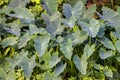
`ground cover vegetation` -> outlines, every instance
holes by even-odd
[[[120,80],[120,5],[120,1],[118,0],[60,0],[1,0],[0,3],[0,80]]]

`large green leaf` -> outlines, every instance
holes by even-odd
[[[15,69],[14,68],[17,66],[20,66],[20,63],[25,61],[24,60],[26,57],[27,59],[28,51],[26,51],[22,50],[21,52],[16,54],[16,55],[13,56],[13,58],[9,58],[9,57],[5,59],[10,63],[10,67],[11,71]]]
[[[73,52],[72,41],[71,39],[68,39],[66,43],[62,44],[60,44],[60,48],[61,52],[65,55],[66,58],[70,60],[73,53],[72,50]]]
[[[13,71],[8,72],[7,74],[6,70],[5,72],[3,68],[0,68],[0,80],[15,80],[16,78],[15,72]]]
[[[16,78],[16,76],[15,71],[11,71],[5,75],[6,80],[15,80]]]
[[[9,38],[4,38],[6,39],[2,40],[0,44],[1,44],[3,48],[14,45],[15,44],[19,41],[17,41],[18,39],[18,37],[7,37]]]
[[[32,34],[38,34],[39,33],[39,29],[36,25],[30,24],[29,27],[29,33]]]
[[[40,57],[42,57],[42,56],[45,52],[48,46],[48,44],[50,40],[50,36],[48,35],[44,35],[46,36],[37,36],[34,41],[35,42],[34,46],[36,51],[38,52]]]
[[[53,65],[50,65],[51,59],[52,58],[51,53],[52,49],[51,48],[48,52],[46,49],[46,53],[41,57],[40,64],[38,64],[39,66],[42,70],[46,70],[50,69]],[[54,54],[54,53],[53,52],[53,54]],[[55,54],[56,54],[56,53],[55,52]]]
[[[78,1],[74,6],[73,8],[71,5],[67,4],[63,4],[63,12],[66,18],[70,18],[72,16],[76,18],[79,18],[82,13],[83,5],[82,1]]]
[[[78,57],[80,56],[74,55],[73,57],[73,61],[76,67],[79,71],[81,74],[85,75],[86,74],[87,66],[88,62],[86,60],[82,60]]]
[[[20,7],[26,7],[27,3],[29,3],[30,0],[11,0],[9,4],[8,5],[8,6],[13,8]]]
[[[72,11],[71,13],[72,9],[72,6],[68,4],[64,4],[63,7],[63,12],[66,18],[70,18],[72,15]]]
[[[99,52],[100,52],[99,55],[101,59],[105,59],[110,57],[115,53],[111,50],[107,51],[105,49],[101,48]]]
[[[26,8],[16,8],[12,9],[6,9],[6,14],[12,17],[18,18],[24,23],[33,23],[34,21],[34,15]],[[13,11],[13,13],[10,12]],[[27,13],[27,14],[26,15],[26,13]]]
[[[113,73],[111,69],[106,69],[105,68],[104,73],[107,77],[113,78]]]
[[[61,60],[58,56],[58,54],[53,54],[50,59],[50,66],[51,68],[55,66],[57,63],[61,61]]]
[[[61,24],[60,14],[57,10],[53,15],[49,16],[46,14],[42,14],[42,17],[43,19],[47,24],[46,30],[51,34],[51,37],[53,37],[57,35],[57,34],[61,34],[61,32],[62,32],[64,28]]]
[[[30,33],[26,33],[22,36],[21,37],[19,41],[18,46],[19,49],[27,45],[27,42],[32,39],[32,35],[28,34]]]
[[[47,25],[46,29],[51,35],[51,37],[53,37],[57,35],[57,34],[61,34],[63,31],[64,27],[62,25],[61,27],[60,19],[58,19],[56,20],[51,23]]]
[[[84,42],[86,39],[87,41],[88,36],[87,32],[86,32],[82,30],[80,30],[82,31],[78,30],[76,31],[69,36],[72,40],[74,46],[80,43],[80,44]]]
[[[118,15],[118,13],[111,9],[106,7],[103,7],[102,10],[103,15],[100,15],[98,12],[99,17],[104,20],[109,22],[111,26],[117,27],[115,26],[119,27],[120,23],[120,19],[119,21],[120,17],[120,15]]]
[[[64,25],[70,28],[73,28],[75,24],[76,20],[76,18],[75,17],[71,17],[68,19],[63,19],[61,20]]]
[[[96,11],[96,5],[94,4],[95,5],[91,5],[83,14],[83,18],[92,18],[94,14]]]
[[[6,27],[5,28],[7,31],[8,32],[16,36],[20,36],[21,34],[20,33],[21,29],[20,29],[22,25],[23,27],[23,24],[21,24],[20,20],[15,20],[14,22],[6,24],[6,26],[10,26],[10,28]]]
[[[51,22],[55,21],[55,20],[60,18],[61,15],[59,11],[54,12],[50,17],[48,14],[45,13],[42,13],[42,17],[44,21],[48,24]]]
[[[84,31],[86,31],[90,36],[95,37],[96,37],[97,33],[98,33],[100,28],[100,24],[99,21],[93,18],[92,18],[89,23],[89,24],[83,21],[78,21],[78,23]]]
[[[113,45],[112,41],[105,37],[103,37],[101,41],[105,47],[109,49],[116,50],[115,46]]]
[[[22,67],[25,77],[29,79],[31,77],[33,70],[33,68],[36,66],[35,57],[36,59],[35,55],[29,59],[27,58],[29,57],[23,58],[23,60],[20,64],[21,68]]]
[[[86,60],[94,53],[95,49],[95,45],[94,44],[90,46],[88,45],[85,46],[83,56],[82,54],[81,60]]]
[[[61,62],[58,64],[57,65],[54,71],[55,76],[57,76],[61,74],[63,72],[67,65],[67,63],[63,64],[63,62]]]
[[[117,49],[117,50],[120,54],[120,40],[117,40],[115,43],[115,45]]]
[[[58,10],[58,4],[57,0],[46,0],[46,2],[51,12],[52,13],[53,13]]]
[[[51,15],[56,11],[58,10],[58,1],[56,0],[41,0],[43,8],[44,7],[45,8],[49,15]]]
[[[119,63],[120,61],[120,57],[116,57],[116,59]]]

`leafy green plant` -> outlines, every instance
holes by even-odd
[[[98,80],[111,80],[115,79],[119,80],[120,71],[119,69],[120,63],[120,45],[119,47],[120,41],[120,26],[119,28],[120,20],[120,7],[115,11],[107,7],[103,7],[101,13],[96,11],[97,8],[95,4],[87,9],[85,5],[86,0],[78,0],[71,4],[65,0],[43,0],[37,1],[39,0],[34,0],[20,1],[19,5],[12,5],[17,0],[9,0],[11,1],[7,4],[8,6],[0,8],[0,79],[3,80]],[[60,11],[59,6],[62,6],[62,11]],[[63,6],[59,5],[63,3]]]

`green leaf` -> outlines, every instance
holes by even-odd
[[[105,49],[101,48],[99,52],[100,52],[99,55],[101,59],[105,59],[111,57],[112,56],[114,52],[112,50],[106,51]]]
[[[95,45],[94,44],[90,46],[88,45],[85,46],[83,56],[82,54],[81,60],[86,60],[94,53],[95,49]]]
[[[41,69],[43,70],[47,70],[51,68],[50,65],[51,53],[52,49],[48,50],[50,51],[46,50],[46,53],[41,57],[40,64],[38,64]],[[45,63],[42,63],[43,62]]]
[[[6,76],[5,78],[6,74],[5,72],[1,67],[0,70],[0,79],[2,80],[6,80]]]
[[[3,48],[14,45],[15,44],[19,41],[17,41],[18,39],[18,37],[7,37],[9,38],[4,38],[6,39],[2,40],[0,44],[1,44]]]
[[[87,32],[86,32],[82,30],[80,30],[82,31],[78,30],[76,31],[69,36],[72,40],[74,46],[80,43],[80,44],[84,42],[84,41],[88,39],[88,35]]]
[[[100,24],[99,21],[93,18],[92,18],[89,23],[89,24],[85,22],[81,21],[78,21],[78,23],[84,31],[86,31],[89,35],[93,37],[93,38],[96,37],[97,33],[98,33],[100,28]]]
[[[73,28],[75,24],[76,20],[76,18],[75,17],[71,17],[68,19],[63,19],[61,20],[64,25],[70,28]]]
[[[21,37],[19,41],[18,46],[19,49],[26,46],[28,41],[30,41],[32,39],[32,35],[28,34],[30,33],[26,33],[22,36]]]
[[[120,40],[117,40],[115,43],[115,45],[117,49],[117,50],[120,54]]]
[[[37,36],[34,41],[35,42],[34,46],[36,51],[38,52],[40,57],[42,57],[42,56],[45,52],[48,46],[48,44],[50,40],[50,36],[48,35],[44,36]]]
[[[72,16],[76,17],[78,19],[82,13],[82,11],[84,4],[83,5],[82,1],[78,1],[74,6],[72,9]]]
[[[71,5],[67,4],[63,4],[63,12],[66,18],[70,18],[72,16],[78,19],[82,13],[82,11],[84,4],[80,1],[78,1],[74,6],[73,8]]]
[[[63,31],[64,27],[62,26],[61,25],[60,19],[57,19],[51,23],[47,25],[46,30],[49,31],[47,32],[51,34],[51,37],[53,37],[57,35],[57,34],[61,34]]]
[[[111,69],[106,69],[105,68],[104,73],[107,77],[113,78],[113,73]]]
[[[81,74],[85,75],[86,74],[87,66],[88,62],[86,60],[82,60],[78,57],[80,56],[74,55],[73,57],[73,61],[76,67],[79,71]]]
[[[118,5],[117,8],[117,12],[120,16],[120,7]]]
[[[29,26],[29,30],[30,34],[36,34],[40,33],[40,31],[38,27],[36,25],[30,24]]]
[[[94,68],[98,70],[103,70],[104,68],[102,65],[98,64],[94,64]]]
[[[59,11],[54,12],[50,17],[48,14],[44,13],[42,13],[42,19],[48,24],[51,22],[56,21],[54,20],[60,19],[61,15]]]
[[[0,73],[1,71],[0,76],[0,80],[16,80],[16,76],[14,71],[5,72],[1,67],[0,69]]]
[[[120,17],[120,15],[118,15],[118,13],[111,9],[106,7],[103,7],[102,10],[103,15],[102,15],[98,13],[99,17],[104,20],[109,22],[110,25],[115,27],[119,27],[120,23],[120,19],[119,21]]]
[[[53,14],[54,15],[49,16],[46,14],[42,14],[43,21],[44,20],[47,24],[46,30],[49,31],[47,32],[51,34],[51,37],[53,37],[57,35],[57,34],[61,34],[61,32],[62,32],[64,28],[61,24],[60,13],[58,11]]]
[[[21,7],[26,7],[27,3],[29,3],[30,0],[11,0],[9,4],[7,5],[12,8]]]
[[[14,17],[18,18],[24,23],[33,23],[34,21],[34,15],[26,8],[14,8],[13,11],[15,13],[11,14],[13,13],[10,13],[9,9],[8,12],[6,9],[6,14],[12,17]],[[27,14],[26,15],[26,13],[27,13]]]
[[[61,60],[58,56],[58,54],[53,54],[53,56],[51,56],[50,61],[50,66],[51,68],[55,66],[57,63],[61,61]]]
[[[58,4],[57,0],[46,0],[47,5],[49,9],[52,14],[56,11],[58,10]]]
[[[64,65],[63,62],[61,62],[58,64],[57,65],[54,71],[55,76],[57,76],[61,74],[63,72],[67,65],[66,62]]]
[[[92,18],[93,17],[95,12],[96,12],[96,4],[91,5],[85,12],[84,11],[83,18]]]
[[[36,66],[35,57],[36,59],[35,55],[29,59],[27,58],[23,58],[23,60],[20,64],[20,65],[23,69],[23,70],[25,77],[29,79],[31,77],[33,70],[33,68]]]
[[[110,36],[113,42],[115,43],[117,41],[117,37],[116,37],[114,32],[110,32]]]
[[[15,80],[16,79],[16,75],[14,71],[11,71],[7,74],[6,74],[5,78],[6,76],[6,80]]]
[[[5,30],[8,30],[6,31],[16,36],[20,36],[21,35],[20,32],[21,31],[20,27],[24,25],[19,23],[21,23],[20,20],[15,20],[14,22],[6,24],[6,26],[10,26],[10,28],[6,27],[5,26]]]
[[[66,58],[70,60],[73,53],[72,51],[73,51],[72,43],[71,39],[68,39],[66,43],[62,44],[60,44],[60,49],[65,56]]]
[[[47,72],[47,74],[46,72],[43,80],[53,80],[53,75],[52,74]]]
[[[10,64],[10,69],[13,70],[15,70],[13,69],[17,66],[20,66],[20,63],[24,62],[24,59],[27,58],[28,52],[29,51],[25,51],[23,50],[19,53],[16,54],[18,55],[14,55],[13,58],[11,58],[7,57],[6,59]]]
[[[120,61],[120,57],[116,57],[116,59],[119,63]]]
[[[116,49],[112,42],[110,41],[112,40],[107,39],[109,38],[103,37],[101,41],[105,47],[109,49],[116,50]]]
[[[72,6],[68,4],[63,4],[63,12],[66,18],[70,18],[72,15],[72,11],[71,13],[72,9]]]

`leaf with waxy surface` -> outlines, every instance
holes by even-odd
[[[56,69],[55,67],[54,72],[55,76],[58,76],[59,75],[63,72],[67,65],[67,63],[63,64],[63,62],[59,62],[61,63],[57,64]]]
[[[117,50],[120,54],[120,40],[117,40],[115,43],[115,45],[117,49]]]
[[[73,53],[72,50],[73,52],[72,42],[71,38],[70,40],[69,38],[65,44],[60,44],[60,48],[61,52],[65,55],[66,58],[70,60]]]
[[[101,41],[104,46],[109,49],[116,50],[115,46],[113,45],[112,41],[105,37],[103,37]]]
[[[93,37],[93,38],[96,37],[97,33],[98,33],[100,28],[100,24],[98,20],[92,18],[89,23],[89,24],[85,22],[81,21],[78,21],[78,23],[84,31],[86,31],[89,35]]]
[[[24,7],[25,8],[28,2],[29,4],[30,0],[11,0],[9,4],[7,5],[12,8],[20,7]]]
[[[36,59],[35,55],[33,56],[29,59],[27,58],[29,57],[23,58],[23,60],[20,64],[20,65],[22,68],[25,76],[28,80],[31,76],[33,71],[33,68],[36,66],[35,57]]]
[[[70,28],[73,28],[75,24],[76,20],[76,18],[75,17],[71,17],[68,19],[62,19],[62,23],[66,26]]]
[[[45,52],[48,46],[48,44],[50,40],[50,36],[48,35],[44,36],[37,36],[34,41],[35,44],[34,45],[35,49],[38,53],[41,58],[42,56]]]
[[[61,60],[58,56],[58,54],[53,54],[55,55],[51,56],[50,61],[50,66],[51,68],[55,66],[57,63],[61,61]]]
[[[16,54],[18,55],[14,55],[13,58],[9,58],[9,57],[5,59],[10,63],[10,69],[13,70],[14,70],[15,67],[19,65],[20,65],[21,62],[24,62],[24,59],[27,58],[28,52],[29,51],[25,51],[23,50],[19,53]]]
[[[109,22],[111,26],[118,27],[119,27],[120,23],[120,19],[119,21],[120,17],[120,15],[118,15],[118,13],[111,9],[106,7],[103,7],[102,10],[103,15],[102,15],[98,13],[99,17],[104,20]]]
[[[94,4],[90,6],[83,14],[83,18],[92,18],[93,17],[95,12],[96,12],[96,4]]]
[[[95,49],[95,45],[94,44],[90,46],[88,45],[87,44],[84,48],[84,52],[81,58],[81,60],[86,60],[94,53]]]
[[[2,40],[0,44],[1,44],[3,48],[14,45],[15,44],[18,42],[18,37],[7,37],[9,38],[4,38],[6,39]]]
[[[7,10],[6,8],[6,14],[12,17],[15,17],[20,19],[23,23],[27,23],[27,24],[35,22],[34,21],[34,15],[26,8],[16,8],[12,9],[8,10],[10,9]],[[14,12],[12,14],[10,11],[10,10]],[[26,13],[27,13],[27,14],[26,15]]]
[[[105,59],[110,57],[115,53],[111,50],[107,51],[105,49],[101,48],[99,52],[100,52],[99,55],[101,59]]]
[[[113,73],[111,69],[106,69],[105,68],[104,73],[107,77],[113,78]]]
[[[63,12],[66,18],[70,18],[72,16],[78,19],[82,13],[83,5],[84,4],[80,1],[78,2],[73,6],[75,7],[70,6],[72,5],[67,4],[63,4]]]
[[[31,40],[33,36],[28,33],[26,33],[22,36],[21,37],[19,40],[18,47],[19,49],[27,45],[27,42]]]
[[[70,35],[69,36],[71,39],[73,43],[73,46],[75,46],[75,45],[83,43],[84,41],[88,39],[88,35],[87,32],[86,32],[82,30],[80,30],[82,31],[78,30],[76,31]]]
[[[82,60],[78,57],[80,56],[74,55],[73,57],[73,61],[76,67],[79,71],[81,74],[85,75],[86,74],[87,66],[88,62],[86,60]]]
[[[57,10],[53,15],[50,16],[46,14],[42,14],[43,21],[44,20],[47,24],[46,30],[49,31],[47,32],[51,34],[51,37],[55,37],[57,34],[61,34],[61,32],[62,32],[64,28],[61,24],[60,14]]]

